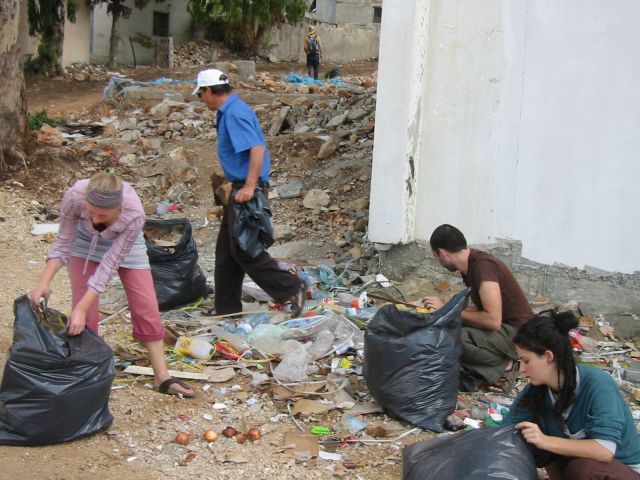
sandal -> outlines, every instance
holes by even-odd
[[[174,389],[169,388],[173,385],[176,384],[180,386],[186,390],[190,389],[193,390],[189,385],[182,382],[172,377],[162,382],[155,390],[160,393],[168,395],[182,396],[186,398],[192,398],[195,396],[194,393],[189,394],[187,393],[179,392]]]
[[[515,385],[515,383],[519,376],[519,370],[520,362],[516,359],[509,370],[505,370],[503,374],[494,384],[489,386],[489,390],[498,393],[509,394]]]

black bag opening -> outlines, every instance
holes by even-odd
[[[160,310],[166,310],[190,303],[207,295],[206,277],[198,264],[198,255],[196,242],[192,235],[192,228],[190,222],[186,219],[176,219],[174,220],[147,220],[144,229],[144,233],[154,285]]]

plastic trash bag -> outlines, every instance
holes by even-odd
[[[273,376],[278,380],[285,383],[299,382],[304,381],[308,378],[307,367],[311,362],[312,358],[307,349],[302,346],[299,348],[284,355],[281,361],[273,372]]]
[[[207,295],[206,277],[198,264],[198,255],[196,243],[192,236],[192,228],[190,222],[186,219],[176,219],[174,220],[147,220],[144,229],[145,238],[154,285],[160,310],[167,310],[190,303]],[[174,236],[177,234],[181,235],[175,247],[164,247],[157,243],[159,235]]]
[[[257,188],[252,199],[248,202],[244,203],[232,203],[234,222],[233,220],[232,234],[240,249],[249,255],[254,258],[267,249],[274,243],[274,231],[271,216],[271,212],[268,201],[263,191],[259,188]]]
[[[113,353],[107,344],[91,331],[85,330],[81,335],[66,337],[66,317],[49,308],[49,317],[61,321],[61,326],[46,322],[35,313],[28,296],[22,296],[14,301],[14,314],[13,341],[0,386],[0,444],[11,445],[43,445],[63,442],[101,431],[111,425],[113,418],[107,406],[114,376]]]
[[[406,446],[403,451],[403,480],[484,480],[488,479],[527,480],[537,480],[538,477],[532,450],[520,433],[511,426],[499,428],[484,428],[440,437]]]
[[[459,388],[460,358],[463,348],[460,340],[461,312],[466,306],[469,293],[467,289],[456,295],[440,309],[431,314],[423,314],[412,311],[400,311],[393,305],[384,305],[371,321],[365,335],[364,347],[365,357],[363,373],[369,389],[376,400],[388,413],[421,428],[441,433],[446,418],[455,408]]]

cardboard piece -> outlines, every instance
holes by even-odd
[[[214,383],[226,382],[226,381],[230,380],[236,376],[235,368],[230,367],[218,368],[206,367],[205,372],[208,376],[208,381]]]
[[[310,466],[315,466],[316,460],[319,454],[319,446],[318,437],[305,432],[291,431],[285,433],[284,442],[284,449],[285,453],[295,458],[297,463],[306,463]]]
[[[293,407],[292,411],[292,415],[295,416],[299,414],[307,415],[316,414],[320,414],[328,412],[332,408],[331,405],[324,404],[315,400],[303,399],[296,402]]]
[[[353,408],[349,409],[349,414],[354,415],[360,415],[365,414],[378,413],[383,412],[383,408],[375,402],[370,402],[366,403],[357,403]]]

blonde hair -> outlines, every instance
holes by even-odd
[[[91,204],[99,208],[115,208],[121,205],[122,199],[123,182],[121,178],[114,174],[109,172],[100,172],[95,174],[90,179],[86,191],[86,200]]]

